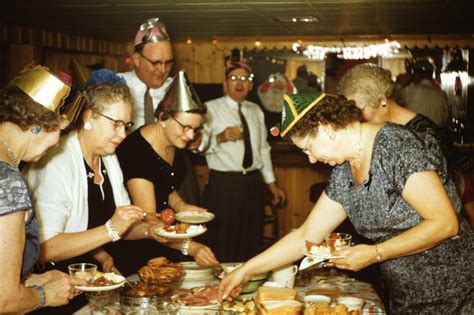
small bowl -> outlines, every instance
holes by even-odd
[[[339,304],[347,305],[348,311],[357,310],[362,311],[363,307],[365,303],[365,300],[360,298],[347,296],[343,296],[336,299],[336,302]]]
[[[285,288],[286,286],[285,284],[280,282],[274,281],[265,281],[267,282],[263,283],[263,286],[272,287]]]
[[[213,272],[212,267],[204,267],[200,266],[195,262],[181,262],[182,267],[185,274],[184,277],[184,281],[195,280],[208,280],[213,278]]]
[[[245,294],[254,292],[266,281],[267,277],[264,278],[256,280],[253,280],[253,278],[244,285],[241,291],[241,293]]]
[[[310,307],[316,304],[317,303],[327,303],[328,305],[331,303],[331,299],[329,296],[323,295],[307,295],[304,297],[305,307]]]

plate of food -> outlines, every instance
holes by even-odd
[[[346,256],[341,255],[333,255],[330,247],[329,247],[324,244],[321,245],[315,245],[311,246],[309,250],[304,250],[303,254],[308,257],[319,260],[331,259],[342,258]]]
[[[87,285],[75,286],[76,290],[87,291],[102,291],[113,290],[118,288],[122,286],[126,283],[126,279],[121,275],[112,272],[108,273],[96,272],[94,279],[89,281]]]
[[[160,227],[155,229],[155,233],[159,236],[164,237],[171,239],[183,239],[195,237],[204,233],[207,231],[207,228],[202,225],[195,225],[187,223],[178,223],[178,224],[167,226],[169,227]]]
[[[208,212],[189,211],[185,211],[183,212],[177,212],[175,216],[178,221],[186,223],[195,224],[199,224],[208,222],[214,219],[215,217],[214,213]]]
[[[180,314],[203,314],[203,311],[208,310],[217,310],[221,307],[217,300],[218,290],[218,283],[208,283],[208,284],[201,286],[190,288],[188,289],[184,288],[180,288],[175,290],[174,294],[171,298],[171,301],[179,305]],[[212,311],[210,314],[214,314]]]

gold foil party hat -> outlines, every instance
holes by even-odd
[[[206,111],[206,106],[202,104],[194,88],[188,78],[184,70],[180,70],[174,77],[172,82],[166,92],[165,96],[158,106],[159,109],[163,108],[168,111],[175,112],[182,112],[195,111],[205,113]]]
[[[17,86],[20,89],[39,104],[55,112],[58,112],[60,107],[63,105],[64,101],[69,94],[71,87],[62,81],[51,72],[48,68],[38,65],[31,64],[26,67],[11,81],[11,85]]]

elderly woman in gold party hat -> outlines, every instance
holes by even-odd
[[[467,222],[460,214],[461,204],[453,181],[449,178],[445,160],[440,158],[426,147],[418,135],[406,127],[390,123],[384,124],[362,123],[362,112],[354,103],[341,96],[323,94],[319,96],[305,95],[286,96],[282,119],[282,136],[288,135],[293,143],[307,155],[311,163],[322,162],[334,166],[328,186],[316,203],[304,224],[289,234],[263,253],[253,258],[222,281],[220,287],[220,298],[226,298],[233,288],[247,280],[253,275],[273,269],[303,257],[305,245],[320,244],[348,216],[358,233],[374,241],[374,245],[361,244],[334,251],[333,255],[343,257],[331,259],[336,267],[356,271],[376,263],[380,264],[383,277],[387,282],[390,298],[388,307],[393,314],[472,314],[474,310],[474,297],[473,254],[474,234]]]
[[[70,87],[64,83],[46,68],[41,66],[30,65],[17,75],[7,87],[0,91],[0,259],[0,313],[23,313],[47,306],[58,306],[68,303],[71,298],[75,296],[74,287],[75,282],[66,274],[56,270],[40,274],[29,273],[39,257],[39,243],[36,219],[26,185],[18,167],[19,163],[39,160],[47,150],[58,143],[62,122],[59,111],[70,91]]]

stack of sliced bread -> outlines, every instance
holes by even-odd
[[[256,301],[259,308],[261,314],[270,315],[301,315],[304,308],[304,304],[297,300],[297,292],[295,289],[287,288],[267,287],[263,286],[258,288]]]

